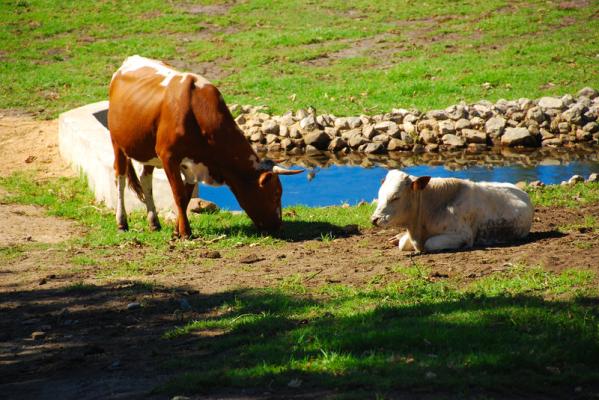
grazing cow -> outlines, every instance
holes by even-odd
[[[388,172],[379,191],[377,208],[370,219],[375,226],[396,226],[408,230],[399,240],[399,249],[409,251],[413,250],[429,252],[471,247],[475,244],[484,245],[508,242],[526,237],[530,230],[533,213],[533,207],[527,194],[512,184],[506,183],[485,182],[475,183],[467,180],[420,177],[411,176],[398,170],[393,170]]]
[[[276,230],[281,226],[281,202],[282,188],[277,174],[297,174],[303,170],[290,171],[282,168],[267,160],[261,162],[237,125],[217,88],[201,76],[191,73],[182,73],[161,62],[138,56],[128,57],[113,76],[110,86],[108,121],[115,157],[114,165],[118,195],[116,218],[119,229],[128,230],[127,217],[124,205],[124,190],[127,176],[129,184],[146,206],[148,221],[152,229],[160,229],[152,195],[152,174],[155,167],[164,168],[173,194],[178,214],[175,229],[176,234],[184,238],[191,235],[186,209],[196,185],[200,182],[212,185],[228,184],[239,203],[259,229]],[[143,171],[139,180],[131,163],[131,158],[143,164]]]

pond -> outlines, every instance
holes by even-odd
[[[376,197],[381,180],[390,168],[398,168],[406,172],[417,176],[428,175],[435,177],[452,177],[469,179],[474,181],[529,182],[538,180],[546,184],[557,184],[575,175],[581,175],[586,178],[593,172],[599,173],[599,161],[596,152],[584,153],[561,152],[554,154],[495,154],[491,153],[472,156],[460,154],[457,158],[439,154],[432,159],[425,156],[394,160],[382,158],[356,158],[352,160],[333,160],[329,158],[304,158],[288,160],[282,164],[288,166],[307,169],[304,174],[291,176],[282,176],[283,194],[282,203],[284,207],[293,205],[320,206],[340,205],[346,203],[353,205],[361,201],[371,202]],[[241,210],[235,198],[227,187],[209,187],[201,184],[200,197],[214,202],[224,209],[233,210]]]

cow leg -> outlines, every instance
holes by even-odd
[[[177,210],[177,219],[175,225],[175,234],[182,238],[189,238],[191,235],[191,230],[186,212],[187,208],[194,185],[188,185],[184,184],[182,179],[179,165],[175,160],[165,159],[161,158],[173,195],[174,200]]]
[[[144,195],[145,203],[147,210],[147,220],[151,230],[156,231],[160,230],[161,227],[156,210],[153,197],[152,184],[152,180],[154,167],[150,165],[146,165],[143,167],[143,171],[140,177],[140,181]]]
[[[415,249],[410,234],[406,232],[399,240],[398,247],[400,251],[414,251]]]
[[[127,216],[125,206],[125,194],[126,180],[127,158],[124,152],[113,143],[115,155],[114,168],[116,177],[115,178],[117,189],[116,219],[117,226],[120,231],[127,231],[128,227]]]
[[[447,233],[439,235],[433,236],[427,239],[424,246],[425,251],[429,252],[433,252],[437,251],[458,249],[464,247],[471,247],[473,243],[472,235],[467,232],[462,233]]]

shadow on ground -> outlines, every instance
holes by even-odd
[[[99,286],[81,284],[58,289],[0,293],[1,319],[0,391],[7,399],[144,398],[169,398],[175,394],[210,395],[219,398],[372,398],[379,394],[386,398],[425,398],[449,396],[512,398],[532,396],[543,398],[596,395],[599,390],[599,349],[596,299],[581,298],[571,302],[546,300],[533,296],[446,296],[444,301],[431,301],[405,291],[403,305],[388,305],[393,293],[365,292],[337,296],[324,300],[286,294],[276,290],[237,290],[209,296],[181,287],[160,287],[145,283],[129,282]],[[176,335],[174,329],[194,320],[202,321],[196,328]]]

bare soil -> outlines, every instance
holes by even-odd
[[[451,279],[467,284],[479,277],[508,269],[515,264],[539,265],[552,272],[574,267],[599,271],[599,232],[592,229],[573,229],[561,234],[557,227],[579,223],[588,215],[599,216],[599,204],[574,209],[537,207],[531,236],[526,241],[509,246],[481,248],[458,252],[420,255],[400,252],[387,241],[398,232],[369,229],[328,241],[317,239],[288,242],[280,246],[246,246],[209,253],[205,246],[197,243],[169,250],[169,264],[158,270],[150,270],[137,280],[104,278],[102,266],[77,264],[73,257],[90,255],[93,250],[68,246],[20,246],[26,242],[56,243],[81,233],[82,229],[72,222],[46,216],[40,208],[0,203],[0,250],[11,245],[14,252],[0,253],[0,392],[5,399],[103,399],[168,398],[150,391],[169,377],[163,367],[170,360],[197,353],[198,359],[211,356],[196,345],[202,338],[194,336],[168,341],[160,338],[163,333],[174,326],[209,314],[223,300],[247,288],[276,286],[298,281],[309,287],[339,284],[361,287],[365,285],[383,285],[403,278],[402,267],[415,263],[430,266],[429,280]],[[57,154],[57,121],[35,121],[31,117],[5,114],[0,119],[0,155],[4,161],[2,175],[25,169],[37,170],[39,179],[72,174]],[[113,264],[140,258],[152,250],[132,242],[106,250],[106,260]],[[324,398],[327,393],[282,394],[278,396],[249,393],[222,394],[217,398],[240,399],[277,398]],[[185,299],[193,306],[191,311],[181,311],[180,300]]]

